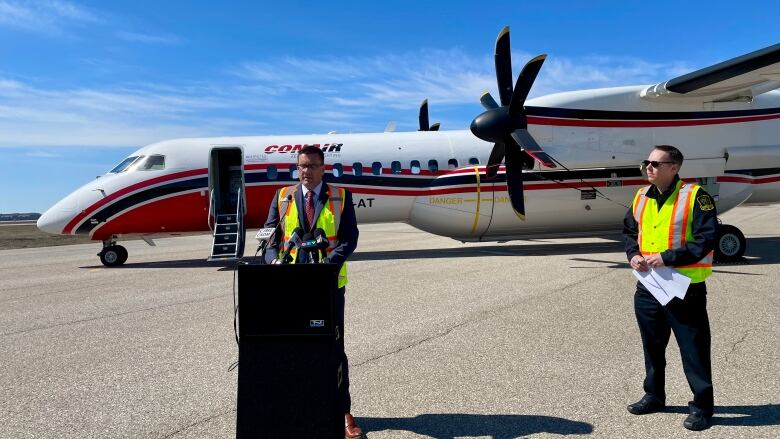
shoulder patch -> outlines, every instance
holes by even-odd
[[[704,194],[697,197],[697,202],[699,205],[702,211],[709,211],[714,209],[715,208],[714,203],[712,199],[709,195],[705,194]]]

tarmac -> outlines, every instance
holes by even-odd
[[[633,311],[634,282],[618,236],[588,239],[564,239],[467,244],[422,232],[402,223],[362,225],[359,245],[349,264],[345,337],[350,363],[354,415],[370,438],[498,438],[578,436],[605,438],[780,438],[780,302],[777,291],[780,236],[780,206],[747,206],[723,215],[723,222],[739,226],[749,238],[745,261],[717,266],[708,283],[716,412],[712,429],[696,434],[681,427],[691,396],[673,338],[667,353],[667,411],[634,417],[624,407],[642,396],[643,363],[641,345]],[[238,358],[233,329],[233,267],[204,261],[211,245],[209,235],[160,239],[153,248],[140,241],[125,242],[131,256],[123,268],[103,268],[96,256],[99,243],[0,251],[0,438],[235,438],[237,371],[228,369]]]

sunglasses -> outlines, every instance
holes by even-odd
[[[662,164],[673,164],[676,162],[666,161],[659,161],[643,160],[642,163],[643,166],[648,167],[646,166],[651,166],[655,168],[659,168]]]

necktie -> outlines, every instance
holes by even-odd
[[[308,229],[311,230],[314,228],[314,215],[315,211],[314,204],[314,195],[313,191],[308,191],[306,195],[305,212],[307,223]]]

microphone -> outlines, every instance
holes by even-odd
[[[303,230],[298,226],[292,233],[290,238],[285,244],[285,250],[281,253],[277,259],[283,264],[287,264],[291,261],[290,254],[293,248],[300,248],[301,242],[302,242],[301,238],[303,234]]]
[[[290,207],[290,203],[293,197],[292,194],[288,194],[285,200],[286,200],[285,211],[280,215],[279,220],[276,226],[272,228],[264,228],[257,232],[256,238],[260,243],[256,252],[256,254],[261,251],[263,252],[261,255],[261,261],[264,261],[266,247],[272,242],[284,219]],[[270,234],[266,231],[271,230]],[[267,239],[265,236],[267,233],[268,234]]]
[[[273,236],[276,229],[274,228],[261,228],[257,233],[255,237],[259,243],[258,251],[262,250],[267,246],[270,239]]]
[[[326,259],[327,255],[326,249],[329,247],[329,241],[323,229],[317,228],[314,232],[314,236],[317,243],[317,248],[320,254],[320,260],[323,261]]]
[[[317,252],[317,242],[314,238],[311,233],[307,233],[303,235],[301,246],[300,245],[301,250],[306,252],[309,258],[309,263],[319,263],[319,256]]]

